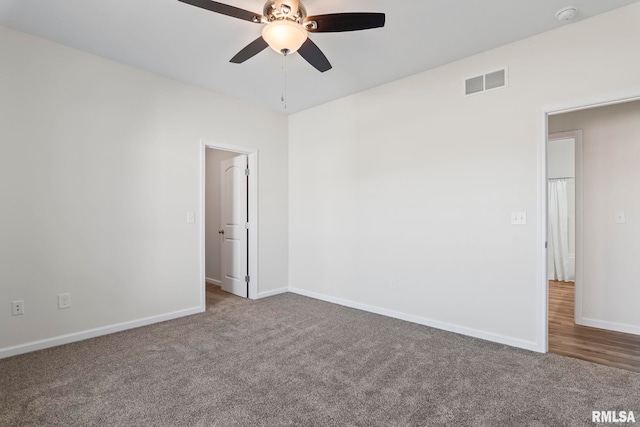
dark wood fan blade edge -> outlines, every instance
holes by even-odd
[[[298,53],[310,64],[314,67],[321,72],[329,71],[332,67],[330,63],[326,57],[322,52],[317,46],[317,45],[308,38],[298,50]]]
[[[260,14],[256,13],[232,6],[214,1],[208,0],[179,0],[179,1],[214,12],[240,19],[256,23],[260,23],[265,18]]]
[[[303,21],[306,23],[314,21],[317,25],[317,28],[307,28],[309,32],[336,32],[357,31],[383,27],[385,25],[386,17],[385,13],[338,13],[334,14],[329,14],[309,16]]]
[[[240,64],[251,58],[265,49],[268,45],[266,41],[260,36],[244,48],[233,57],[229,62]]]

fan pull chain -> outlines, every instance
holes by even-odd
[[[283,87],[282,86],[281,102],[283,103],[283,107],[286,111],[287,107],[287,103],[286,99],[287,91],[286,67],[286,54],[287,53],[283,54],[282,65]]]

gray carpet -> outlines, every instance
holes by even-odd
[[[568,426],[591,425],[591,410],[633,411],[640,416],[640,374],[553,355],[537,354],[347,308],[288,293],[258,301],[243,300],[215,289],[207,291],[208,309],[206,313],[11,358],[0,360],[0,426],[453,426]]]

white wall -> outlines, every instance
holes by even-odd
[[[290,256],[290,287],[300,292],[400,316],[444,328],[528,348],[542,349],[542,337],[538,336],[536,258],[537,160],[538,122],[541,108],[591,96],[639,88],[640,56],[636,54],[640,41],[640,3],[588,20],[579,22],[290,116],[289,124]],[[510,87],[466,98],[462,96],[464,78],[508,65]],[[528,211],[528,226],[509,225],[511,211]],[[397,289],[390,289],[391,278],[397,279]]]
[[[206,184],[205,188],[206,208],[205,228],[206,240],[205,244],[206,264],[206,278],[213,281],[217,284],[220,284],[221,278],[221,237],[218,232],[221,228],[221,161],[227,159],[238,156],[238,153],[231,152],[213,149],[206,149]]]
[[[549,129],[554,132],[583,129],[583,257],[582,312],[583,324],[628,332],[640,333],[640,311],[637,306],[640,299],[640,288],[637,281],[640,276],[640,244],[637,239],[640,234],[640,168],[637,163],[640,158],[640,101],[626,103],[553,116],[549,117]],[[626,224],[615,223],[615,213],[625,211]]]
[[[31,348],[28,343],[151,317],[192,311],[200,306],[200,217],[194,225],[186,222],[187,211],[200,212],[200,139],[258,149],[260,166],[259,205],[260,293],[287,286],[287,213],[287,117],[47,41],[0,27],[0,94],[0,282],[0,356]],[[57,310],[57,294],[71,292],[73,308]],[[11,316],[10,301],[25,300],[25,315]],[[262,129],[257,139],[255,129]]]
[[[550,141],[547,145],[547,175],[549,179],[558,178],[575,178],[575,141],[573,137],[568,139],[563,139]]]

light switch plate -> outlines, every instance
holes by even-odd
[[[195,212],[187,212],[187,223],[195,223]]]
[[[624,211],[619,211],[615,213],[615,223],[618,224],[625,224],[626,222],[626,215]]]

